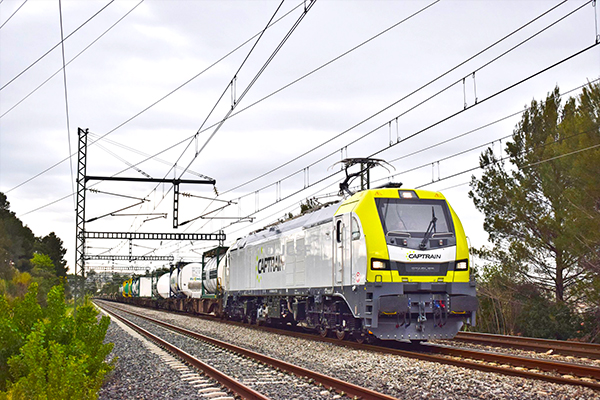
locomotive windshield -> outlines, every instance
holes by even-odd
[[[433,231],[428,236],[449,236],[453,235],[453,227],[447,205],[444,200],[431,200],[379,198],[376,201],[378,211],[385,234],[391,233],[399,237],[423,238],[428,230],[428,228]],[[435,217],[435,223],[431,227],[433,216]]]

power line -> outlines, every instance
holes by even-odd
[[[492,145],[497,141],[505,140],[514,136],[511,134],[495,140],[479,145],[470,148],[450,155],[432,162],[425,163],[419,166],[415,167],[409,169],[389,176],[384,178],[373,181],[374,182],[384,181],[386,180],[390,181],[396,177],[407,173],[412,172],[431,165],[438,164],[438,166],[441,161],[445,161],[462,155],[472,151],[478,149]],[[535,148],[540,149],[550,145],[555,144],[561,142],[565,140],[569,140],[584,134],[590,133],[592,131],[585,131],[570,136],[557,139],[550,143],[545,143]],[[434,180],[430,183],[435,183],[440,180],[439,176],[437,181]],[[523,154],[527,153],[524,150],[522,153]],[[526,112],[527,110],[522,111]]]
[[[413,152],[397,158],[388,161],[390,164],[395,162],[409,157],[423,152],[458,139],[476,132],[483,129],[504,121],[511,118],[516,116],[522,114],[530,109],[530,106],[524,109],[501,118],[489,123],[483,125],[471,130],[461,134],[455,136],[427,147],[417,150]],[[599,82],[600,80],[599,78],[587,83],[588,84],[581,85],[575,88],[562,93],[560,97],[564,96],[582,88],[592,83]],[[509,135],[498,139],[503,140],[511,136]]]
[[[142,110],[101,136],[90,144],[90,146],[94,145],[97,141],[103,140],[107,136],[114,132],[141,115],[182,88],[234,53],[247,44],[253,39],[261,33],[257,33],[248,39],[215,62],[191,78]],[[70,156],[59,161],[37,174],[5,192],[8,193],[26,184],[53,169],[75,155],[76,154],[71,154]],[[135,164],[136,166],[169,150],[179,145],[188,141],[192,137],[189,137],[161,151],[139,163]],[[303,4],[301,3],[272,23],[274,25],[289,15],[295,10]],[[217,125],[215,124],[207,128],[207,130]],[[119,172],[120,173],[126,171],[126,170]]]
[[[410,135],[398,142],[390,145],[368,156],[373,157],[378,154],[410,139],[418,135],[471,109],[476,106],[481,104],[543,73],[589,50],[598,45],[599,44],[594,44],[570,56],[523,79],[503,89],[466,108],[441,119],[430,125]],[[338,153],[340,149],[339,149],[308,165],[309,166],[288,175],[277,182],[279,182],[288,179],[304,170],[313,166]],[[386,123],[370,131],[364,135],[356,139],[345,146],[342,149],[358,142],[387,124]],[[274,183],[264,186],[256,191],[261,191],[275,184]]]
[[[396,27],[421,13],[439,2],[441,0],[437,0],[387,28],[336,57],[331,60],[275,91],[230,116],[233,117],[255,105],[256,105],[298,82],[313,74],[354,51],[384,34]],[[253,182],[282,168],[299,159],[339,137],[362,124],[377,115],[377,113],[332,138],[324,142],[310,150],[279,166],[262,174],[259,176],[251,180],[226,191],[223,194],[230,192]]]
[[[76,59],[93,45],[99,40],[107,33],[111,30],[141,4],[142,4],[144,0],[140,0],[137,4],[122,17],[113,24],[100,35],[93,41],[69,61],[64,65],[67,66]],[[0,118],[4,117],[7,114],[23,102],[43,86],[55,76],[60,73],[62,69],[58,69],[58,70],[19,101],[6,111],[0,115]]]
[[[197,135],[206,131],[222,123],[227,119],[233,117],[279,92],[287,88],[329,65],[370,42],[380,36],[412,18],[424,11],[438,2],[440,1],[437,0],[398,22],[378,33],[324,64],[299,78],[286,85],[274,92],[243,109],[225,118],[221,121],[210,126],[203,130],[199,130],[196,134],[175,144],[151,157],[149,157],[139,163],[136,164],[136,166],[181,144],[188,140],[190,140],[186,149],[187,150]],[[106,136],[104,134],[99,140]],[[228,192],[235,189],[236,188],[228,190]],[[124,170],[116,174],[124,172]],[[184,229],[189,229],[189,226]],[[209,205],[204,211],[211,205]]]
[[[80,29],[109,6],[111,4],[115,1],[111,0],[108,4],[103,7],[77,28],[62,40],[45,53],[35,61],[13,78],[1,87],[0,86],[0,91],[5,88],[22,75],[41,60],[60,45],[61,45],[63,41],[68,39]]]
[[[522,169],[530,168],[541,164],[565,157],[577,154],[600,147],[600,144],[596,144],[585,148],[576,150],[565,154],[553,157],[519,167]],[[482,169],[482,166],[478,166],[476,167],[470,168],[443,178],[439,179],[435,182],[431,182],[415,187],[415,189],[421,188],[444,180],[450,179],[455,177],[478,169]],[[496,164],[506,160],[508,157],[502,157],[498,159],[493,161],[489,165]]]
[[[141,156],[150,158],[156,161],[166,165],[172,165],[172,163],[168,161],[156,157],[152,157],[148,154],[137,149],[117,142],[110,139],[104,139],[103,141],[131,152],[141,155]],[[95,144],[101,149],[112,155],[130,167],[137,170],[137,166],[128,162],[103,146],[97,143]],[[188,173],[199,177],[206,178],[206,176],[197,172],[188,169]],[[98,137],[100,136],[91,132],[90,131],[89,135],[94,137]],[[176,169],[183,169],[183,167],[178,167],[177,165]]]
[[[584,53],[595,47],[600,43],[595,43],[557,62],[523,79],[485,98],[484,99],[446,117],[414,133],[395,143],[391,144],[387,147],[376,152],[369,156],[372,157],[388,149],[406,141],[434,127],[471,109],[476,106],[502,94],[507,91],[535,77]],[[384,124],[370,132],[372,132],[386,125]],[[435,97],[439,92],[434,95]]]
[[[486,98],[481,101],[463,109],[463,110],[437,122],[406,138],[401,141],[399,141],[395,144],[390,144],[390,146],[383,149],[371,155],[371,157],[394,146],[411,138],[427,130],[432,128],[445,121],[454,117],[478,104],[480,104],[526,81],[556,66],[561,64],[582,53],[594,47],[595,45],[589,47],[554,64],[504,89]],[[549,27],[554,25],[558,22],[564,20],[568,16],[572,15],[577,10],[581,9],[581,7],[561,18],[548,26],[517,45],[508,50],[511,51],[525,43],[533,37],[537,36],[541,32],[546,31]],[[355,143],[369,135],[387,124],[387,123],[378,127],[357,139],[346,145],[344,148]],[[436,96],[440,93],[446,90],[462,80],[462,79],[452,84],[424,101],[418,104],[414,107],[408,110],[407,112],[413,109],[427,101]],[[338,149],[334,152],[330,153],[324,157],[304,168],[303,170],[307,169],[337,153]],[[277,182],[281,182],[301,172],[300,170],[288,175],[282,179]],[[256,193],[269,187],[275,184],[269,184],[255,191]],[[532,22],[531,21],[526,24],[517,30],[513,31],[513,33],[518,31]],[[244,186],[244,184],[236,186],[234,189],[231,189],[225,192],[226,193],[237,188]],[[490,65],[490,61],[483,66],[477,69],[477,71],[481,69],[486,66]],[[509,51],[503,53],[500,57],[496,57],[494,61],[508,53]],[[495,45],[509,36],[511,35],[507,35],[501,40],[496,42]],[[250,196],[252,194],[248,194],[239,198]],[[493,45],[486,48],[487,49],[493,47]],[[480,54],[484,51],[482,51],[476,54]],[[321,147],[318,146],[312,150]],[[458,64],[460,65],[465,64],[464,63]],[[402,115],[407,114],[406,113],[400,114]],[[289,163],[283,164],[284,165],[290,164]],[[257,180],[256,178],[251,181]],[[312,185],[308,185],[309,188]],[[540,16],[535,19],[542,17]],[[279,167],[274,170],[281,168]],[[254,215],[255,213],[249,214]],[[547,11],[546,13],[552,10]]]
[[[184,170],[181,175],[188,169],[198,156],[205,148],[218,131],[233,112],[234,110],[256,82],[290,37],[316,2],[316,0],[310,0],[310,1],[307,7],[305,3],[304,11],[297,20],[292,27],[286,34],[268,58],[266,62],[264,63],[248,85],[237,99],[233,99],[233,103],[230,109],[222,120],[217,126],[211,135],[207,139],[203,145],[195,154],[193,158]],[[237,72],[232,83],[234,84],[237,77]]]
[[[180,178],[187,171],[194,161],[220,129],[224,123],[256,82],[298,26],[316,2],[316,0],[311,0],[299,17],[265,62],[239,97],[232,99],[232,103],[230,109],[208,138],[200,149],[196,151],[193,158],[180,174]],[[194,137],[188,144],[180,156],[165,175],[166,176],[174,169],[179,161],[192,143],[197,137],[202,128],[223,97],[226,92],[231,88],[234,94],[237,76],[255,48],[266,30],[270,27],[275,16],[283,4],[282,1],[241,64],[228,85],[211,110]],[[161,203],[165,196],[164,196],[154,208],[155,210]],[[136,219],[134,219],[131,226],[133,227]],[[167,193],[171,191],[170,187]]]
[[[464,65],[518,32],[567,2],[564,0],[525,24],[463,61],[416,89],[410,93],[361,121],[337,135],[287,162],[278,166],[251,180],[237,186],[224,192],[224,194],[237,189],[255,181],[280,169],[299,159],[325,145],[340,137],[368,121],[387,110],[434,83],[455,70]],[[235,114],[232,117],[278,92],[277,91],[261,99]],[[423,11],[435,3],[433,3],[422,9],[395,25],[394,27]],[[461,78],[438,93],[445,91],[464,79]],[[426,102],[435,96],[433,96],[409,110],[407,112]],[[302,79],[307,76],[318,70],[317,68],[301,78]],[[352,49],[353,50],[373,39],[373,37],[367,41]],[[387,122],[369,133],[371,133],[389,123]],[[489,62],[476,70],[477,71],[490,64]],[[511,51],[525,42],[521,42],[518,46],[512,47]],[[347,52],[333,60],[336,60],[349,52]],[[504,52],[502,56],[506,55],[509,52]],[[331,153],[326,156],[327,158],[333,154]],[[334,152],[339,152],[339,148]],[[500,58],[496,57],[494,61]]]
[[[532,78],[562,63],[567,61],[576,56],[596,46],[598,44],[594,44],[585,49],[574,54],[556,63],[549,67],[545,68],[538,72],[520,81],[501,90],[479,102],[459,112],[446,117],[411,135],[405,139],[403,141],[413,137],[454,117],[459,114],[480,104]],[[280,200],[285,200],[301,192],[307,188],[315,185],[337,174],[342,171],[339,171],[332,174],[289,195]],[[254,215],[278,203],[276,202],[247,215],[245,216],[248,217]],[[371,155],[370,157],[390,148],[393,146],[389,146]],[[455,175],[458,175],[480,168],[476,167]],[[267,187],[272,186],[272,184],[259,189],[262,190]],[[250,196],[252,194],[248,194],[239,198]],[[288,175],[285,179],[286,179],[294,175]],[[330,156],[336,153],[332,153],[328,156]],[[430,163],[425,164],[430,166]],[[323,160],[323,157],[319,162]]]
[[[0,27],[1,30],[11,18],[24,6],[27,1],[28,0],[24,0],[22,4],[14,11]]]
[[[185,153],[189,148],[193,142],[198,137],[199,133],[231,86],[233,90],[237,76],[254,50],[266,31],[271,25],[273,20],[283,4],[283,0],[282,0],[263,30],[258,35],[258,37],[246,56],[234,74],[232,80],[228,83],[223,92],[205,118],[197,132],[192,138],[179,157],[165,175],[166,177],[179,162]],[[194,157],[188,166],[183,171],[180,175],[180,178],[184,174],[191,165],[191,163],[195,160],[199,153],[197,150]],[[221,126],[223,122],[220,123],[207,141],[208,142],[214,136]],[[231,109],[232,111],[237,104],[233,102]]]
[[[64,43],[64,36],[62,14],[62,0],[59,0],[59,15],[60,21],[61,41],[62,65],[65,103],[66,119],[68,138],[68,146],[69,154],[73,153],[72,152],[71,147],[71,142],[69,114],[68,98],[67,83]],[[72,160],[70,157],[70,163],[71,183],[73,195],[74,209],[76,208],[76,203],[74,181],[74,174],[73,169]]]

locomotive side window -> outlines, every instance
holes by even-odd
[[[360,228],[357,219],[354,217],[352,217],[352,240],[356,240],[360,239]]]
[[[343,228],[342,221],[340,220],[338,220],[336,226],[336,240],[339,244],[340,243],[342,242],[343,232]]]

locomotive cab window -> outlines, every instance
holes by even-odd
[[[343,234],[343,225],[341,220],[338,220],[336,224],[336,240],[339,244],[340,243],[342,242]]]
[[[448,206],[444,200],[422,199],[409,199],[377,198],[376,203],[378,212],[386,238],[388,244],[418,249],[421,242],[427,242],[420,245],[429,248],[455,245],[454,227]],[[438,241],[433,242],[433,238]]]

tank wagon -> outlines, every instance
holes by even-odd
[[[478,305],[466,237],[461,222],[443,195],[438,192],[384,187],[360,191],[349,198],[240,238],[228,248],[220,248],[204,256],[202,263],[188,264],[169,273],[170,293],[167,297],[160,284],[166,276],[159,277],[155,291],[168,302],[179,296],[176,308],[182,311],[200,312],[207,311],[236,320],[260,324],[291,324],[317,331],[322,335],[333,333],[340,339],[352,337],[360,341],[374,337],[383,340],[412,341],[453,338],[465,322],[474,325]],[[129,294],[124,285],[123,296]]]

